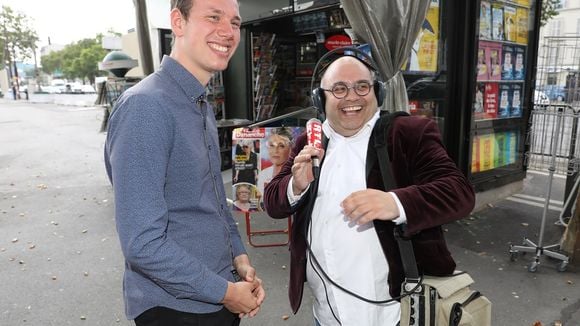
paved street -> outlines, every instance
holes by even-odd
[[[123,262],[114,226],[112,194],[102,163],[102,152],[105,135],[98,132],[103,113],[101,108],[36,104],[0,98],[0,325],[95,325],[134,325],[124,318],[122,292]],[[545,326],[559,319],[566,326],[580,326],[580,277],[577,266],[569,266],[568,271],[561,273],[556,270],[557,262],[544,256],[537,273],[529,273],[526,268],[534,255],[528,254],[511,263],[508,252],[509,244],[520,244],[525,235],[537,242],[543,204],[542,198],[548,179],[544,173],[528,173],[522,192],[446,227],[448,242],[461,270],[469,271],[476,281],[475,286],[493,301],[493,325],[531,325],[538,320]],[[252,260],[265,283],[267,299],[258,317],[243,321],[242,325],[257,326],[285,325],[312,326],[311,297],[307,291],[300,313],[292,316],[287,299],[288,247],[254,248],[247,245]],[[554,224],[559,212],[550,209],[547,220],[544,245],[559,241],[563,228]],[[556,177],[554,181],[553,199],[555,208],[562,207],[564,177]],[[253,219],[253,228],[284,228],[284,222],[257,217]],[[240,232],[246,241],[244,218],[238,216]],[[224,182],[229,190],[231,177],[227,170],[224,174]],[[266,237],[255,242],[270,240]]]

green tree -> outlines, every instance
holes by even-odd
[[[540,20],[540,26],[545,26],[551,19],[559,14],[559,13],[556,9],[560,3],[560,0],[543,0],[542,3],[541,13]]]
[[[60,72],[62,68],[62,57],[59,52],[51,52],[48,54],[41,57],[41,63],[42,71],[46,73],[47,74],[51,75],[55,74],[56,71]]]
[[[0,45],[2,50],[0,54],[0,66],[4,67],[4,63],[10,65],[17,61],[21,61],[33,57],[37,48],[36,44],[39,40],[38,36],[35,30],[30,27],[30,19],[24,14],[16,12],[7,6],[3,5],[0,14]],[[18,77],[16,70],[15,77]]]
[[[69,79],[80,79],[84,82],[94,83],[95,77],[107,74],[98,70],[98,63],[104,58],[108,51],[102,48],[101,42],[104,35],[100,34],[94,39],[84,39],[70,44],[66,46],[60,51],[56,51],[41,57],[42,67],[43,71],[48,74],[53,74],[57,71],[61,72],[64,78]]]

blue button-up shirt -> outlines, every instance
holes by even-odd
[[[219,310],[227,288],[227,281],[233,281],[231,270],[233,257],[244,254],[245,250],[233,218],[228,208],[221,176],[220,154],[216,123],[212,109],[205,102],[203,85],[179,63],[170,57],[164,57],[160,69],[123,93],[119,99],[110,118],[105,151],[105,162],[108,175],[114,188],[116,224],[125,260],[124,291],[127,318],[133,319],[146,310],[155,306],[163,306],[184,312],[207,313]]]

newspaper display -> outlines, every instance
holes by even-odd
[[[269,127],[267,128],[238,128],[233,130],[232,137],[232,191],[233,203],[232,207],[233,211],[252,212],[264,210],[263,201],[264,188],[279,171],[290,155],[295,140],[305,129],[301,127]]]

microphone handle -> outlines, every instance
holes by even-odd
[[[313,175],[315,179],[318,179],[320,172],[320,162],[318,157],[316,156],[314,157],[312,157],[312,163]]]

